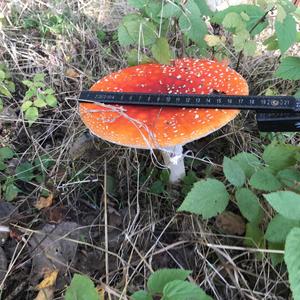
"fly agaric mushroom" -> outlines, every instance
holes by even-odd
[[[81,117],[86,126],[97,136],[114,143],[136,148],[153,149],[163,150],[163,157],[166,165],[170,171],[170,182],[175,182],[182,178],[185,174],[182,149],[182,145],[208,135],[223,126],[236,117],[238,110],[209,109],[127,105],[109,105],[81,102],[79,109]],[[101,79],[91,87],[92,91],[131,92],[173,94],[209,94],[215,92],[233,95],[248,95],[248,86],[243,77],[223,63],[205,59],[198,59],[184,58],[172,61],[172,65],[147,64],[130,67],[120,70]]]

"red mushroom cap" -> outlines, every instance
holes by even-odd
[[[187,143],[212,133],[230,121],[238,114],[239,110],[205,109],[193,108],[157,107],[125,105],[124,106],[116,105],[107,106],[91,103],[80,103],[80,114],[83,121],[94,134],[108,141],[122,145],[138,148],[162,148]],[[195,59],[185,58],[173,61],[172,65],[149,64],[134,66],[120,70],[101,79],[90,88],[93,91],[133,92],[156,93],[189,94],[209,94],[215,92],[236,95],[248,95],[248,85],[241,75],[222,63],[205,59]]]

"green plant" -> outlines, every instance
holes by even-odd
[[[159,0],[130,0],[129,4],[137,9],[136,13],[125,15],[118,29],[118,40],[121,45],[129,48],[127,56],[129,65],[156,61],[167,65],[173,57],[185,55],[199,55],[212,56],[217,59],[221,60],[229,55],[231,50],[228,46],[232,44],[233,49],[239,53],[238,66],[243,55],[248,56],[254,56],[257,48],[255,37],[271,24],[269,20],[270,14],[275,8],[278,12],[275,24],[275,31],[271,36],[264,40],[264,44],[269,51],[279,50],[282,55],[281,63],[275,75],[280,78],[298,80],[300,76],[300,57],[285,56],[286,51],[296,43],[300,41],[300,34],[297,30],[296,25],[300,18],[300,10],[288,0],[258,1],[256,5],[241,5],[231,6],[221,11],[211,12],[205,1],[193,0],[184,1],[174,0],[163,3]],[[232,39],[219,36],[214,32],[209,32],[204,19],[208,19],[211,25],[218,25],[222,27],[232,35]]]
[[[177,211],[186,211],[200,215],[205,219],[211,218],[224,211],[228,205],[230,197],[236,200],[234,202],[242,216],[247,220],[245,237],[244,242],[246,246],[251,247],[266,248],[280,250],[286,249],[285,259],[289,272],[291,286],[295,299],[299,299],[300,284],[296,279],[299,274],[298,268],[293,266],[293,262],[297,260],[298,250],[294,243],[300,244],[300,238],[296,241],[299,236],[300,220],[300,173],[299,169],[300,155],[299,147],[274,141],[265,148],[261,159],[251,153],[242,152],[231,158],[224,157],[223,164],[223,170],[227,183],[221,181],[214,178],[210,178],[197,181]],[[270,205],[276,213],[265,227],[262,221],[265,217],[262,203]],[[271,254],[272,261],[275,266],[283,260],[283,255],[277,254]]]
[[[197,300],[211,300],[213,299],[209,296],[199,287],[196,284],[185,281],[189,275],[190,275],[191,271],[179,269],[160,269],[150,275],[147,284],[147,291],[143,290],[138,291],[134,293],[131,297],[131,299],[136,300],[150,300],[154,299],[171,300],[186,300],[190,299]]]
[[[67,289],[66,292],[64,300],[75,300],[73,299],[82,300],[86,300],[84,299],[93,300],[97,300],[101,299],[95,287],[93,282],[89,277],[82,275],[78,274],[74,274],[71,283]]]
[[[2,112],[4,108],[4,105],[2,97],[12,98],[12,93],[16,92],[15,91],[15,85],[11,79],[11,76],[9,71],[5,64],[0,64],[0,112]]]
[[[25,119],[28,120],[30,125],[38,119],[39,115],[39,109],[46,107],[50,107],[53,108],[57,106],[57,100],[54,94],[54,90],[51,88],[46,88],[46,85],[44,81],[44,74],[40,73],[34,75],[33,80],[23,80],[22,83],[28,87],[22,104],[21,109],[25,114]]]
[[[25,161],[19,164],[16,168],[11,169],[13,168],[9,165],[9,161],[18,155],[10,148],[8,147],[2,147],[0,150],[0,174],[5,176],[0,176],[0,191],[3,191],[5,200],[10,201],[14,200],[22,190],[18,187],[18,183],[22,182],[26,182],[28,183],[33,182],[41,186],[40,191],[42,196],[48,196],[48,191],[43,186],[46,179],[46,170],[53,164],[53,160],[46,155],[40,157],[31,162],[29,161]]]
[[[33,14],[26,17],[22,20],[22,26],[26,29],[37,29],[40,33],[43,38],[50,34],[55,35],[62,35],[66,33],[72,31],[73,27],[68,18],[68,13],[66,12],[60,14],[56,14],[49,12],[43,12],[42,14],[38,15]]]

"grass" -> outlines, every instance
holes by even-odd
[[[56,299],[61,299],[65,289],[63,284],[68,284],[74,272],[85,273],[105,290],[109,299],[127,299],[130,294],[139,288],[143,289],[148,276],[154,270],[164,267],[184,268],[193,270],[192,280],[196,282],[215,299],[287,299],[288,291],[287,275],[284,266],[273,268],[267,249],[250,249],[243,246],[243,237],[224,234],[214,225],[214,220],[204,221],[194,216],[175,214],[182,200],[181,186],[175,186],[158,195],[150,192],[151,183],[155,180],[158,163],[162,158],[149,155],[149,151],[130,149],[108,143],[90,135],[78,116],[77,98],[81,89],[87,88],[101,77],[126,65],[124,49],[119,48],[114,32],[120,14],[111,14],[108,18],[100,14],[100,8],[96,9],[92,1],[86,2],[75,0],[49,2],[21,1],[15,7],[11,4],[0,4],[8,17],[1,30],[2,38],[0,60],[7,63],[17,86],[17,93],[13,99],[5,102],[5,112],[0,115],[1,145],[10,146],[19,154],[16,164],[24,160],[32,160],[48,153],[56,162],[46,173],[45,188],[56,196],[52,207],[39,211],[32,206],[40,195],[40,184],[22,184],[24,191],[13,203],[18,210],[17,216],[9,221],[17,237],[3,246],[11,263],[1,286],[3,299],[32,299],[36,293],[33,288],[42,275],[31,278],[30,237],[39,233],[45,224],[71,221],[80,225],[82,238],[74,239],[62,235],[61,239],[77,244],[77,253],[73,263],[65,265],[64,272],[58,280],[55,291]],[[260,156],[263,143],[269,142],[268,137],[261,136],[256,128],[253,114],[243,113],[229,125],[205,138],[186,145],[187,156],[193,159],[192,168],[199,178],[210,172],[220,176],[223,155],[231,156],[241,151],[248,151]],[[20,80],[30,79],[38,72],[45,72],[48,85],[55,89],[59,104],[58,109],[44,110],[41,118],[29,128],[23,119],[19,109],[25,92]],[[295,90],[295,86],[289,82],[271,78],[279,59],[266,54],[262,57],[244,59],[239,70],[248,80],[252,94],[262,94],[271,86],[279,92]],[[55,31],[44,26],[50,15],[56,15],[65,12],[63,20],[55,23]],[[126,9],[125,1],[116,3],[102,2],[114,6],[118,13]],[[294,144],[299,143],[299,136],[281,136]],[[255,252],[262,253],[261,259],[257,259]],[[237,61],[237,56],[232,56],[232,65]],[[109,180],[105,181],[105,174],[109,175]]]

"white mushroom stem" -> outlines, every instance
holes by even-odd
[[[170,173],[170,175],[169,179],[171,183],[175,183],[182,179],[185,175],[184,159],[183,154],[183,149],[182,145],[177,145],[173,147],[167,147],[160,150],[162,150],[162,154],[164,161],[165,166],[169,169]]]

